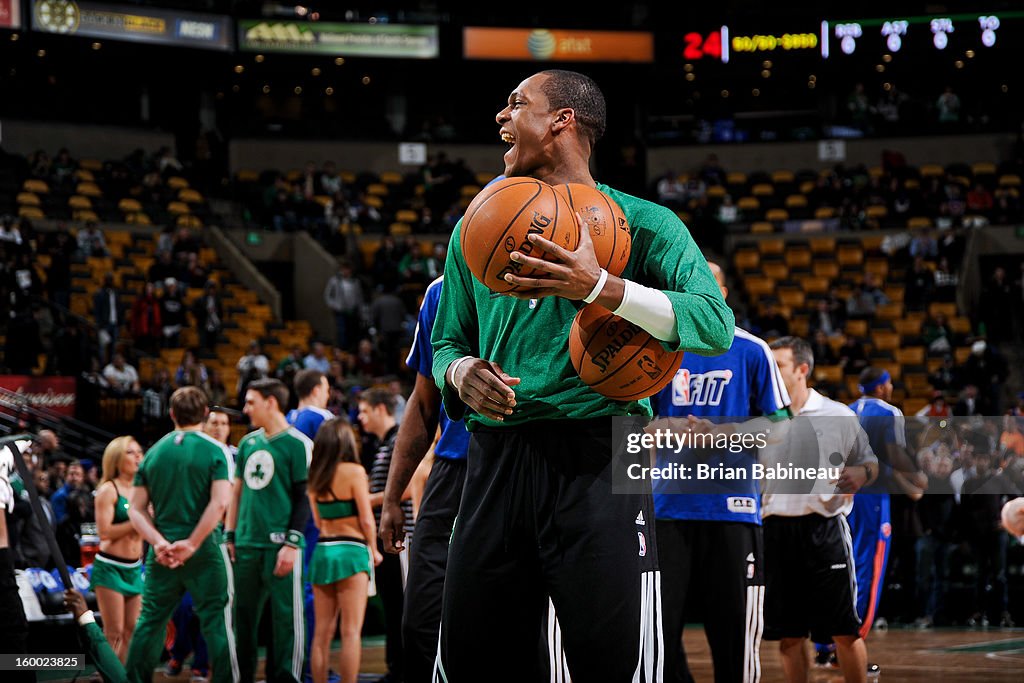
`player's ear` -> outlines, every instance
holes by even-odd
[[[555,110],[553,114],[552,127],[552,132],[557,134],[575,122],[575,111],[571,108],[566,107]]]

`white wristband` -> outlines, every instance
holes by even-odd
[[[589,304],[596,300],[603,290],[607,282],[608,276],[608,271],[602,268],[597,282],[592,290],[583,300],[584,304]]]
[[[465,362],[473,358],[474,357],[468,355],[457,359],[450,365],[448,371],[450,374],[449,384],[458,391],[458,387],[455,383],[455,375],[460,365]]]
[[[90,623],[95,623],[95,618],[93,612],[90,610],[86,610],[78,619],[78,624],[83,627]]]

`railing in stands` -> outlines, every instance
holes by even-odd
[[[115,435],[88,423],[56,412],[51,409],[30,405],[21,395],[0,387],[0,433],[7,434],[23,431],[27,428],[42,429],[50,429],[57,433],[61,440],[62,450],[70,456],[98,460],[106,447]]]

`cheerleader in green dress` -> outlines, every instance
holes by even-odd
[[[101,544],[92,568],[91,586],[95,593],[103,625],[104,635],[122,662],[126,661],[127,651],[141,607],[141,595],[143,591],[142,562],[142,540],[128,518],[129,500],[133,480],[143,456],[143,449],[132,436],[121,436],[110,442],[103,454],[102,480],[95,494],[95,515]]]
[[[370,503],[368,478],[359,458],[356,438],[348,419],[340,417],[324,422],[316,435],[308,479],[310,505],[320,534],[310,562],[309,577],[314,593],[315,625],[311,653],[311,671],[314,683],[326,683],[330,648],[339,615],[342,644],[339,671],[342,683],[356,683],[360,660],[360,636],[367,603],[368,587],[375,566],[383,561],[375,542],[375,521]]]

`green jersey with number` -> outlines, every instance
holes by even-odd
[[[211,484],[218,480],[231,480],[231,454],[227,447],[201,431],[175,431],[166,435],[149,449],[140,465],[134,480],[134,486],[145,486],[148,490],[154,513],[153,520],[158,531],[170,542],[187,538],[200,520],[210,501]]]
[[[462,417],[463,405],[444,379],[451,362],[468,355],[496,362],[509,374],[522,380],[514,389],[517,403],[513,413],[500,423],[471,411],[466,414],[466,426],[512,426],[533,420],[580,419],[618,415],[652,415],[649,398],[638,401],[617,401],[598,394],[582,381],[570,363],[568,341],[571,324],[582,303],[554,296],[527,301],[492,292],[474,277],[467,265],[460,245],[461,220],[451,235],[438,314],[432,332],[434,380],[441,389],[447,414],[455,419]],[[680,219],[669,209],[624,193],[599,183],[597,188],[619,204],[631,228],[632,244],[630,256],[621,277],[664,292],[672,304],[679,341],[675,345],[663,344],[666,348],[713,357],[730,349],[735,322],[704,257]]]
[[[235,533],[237,547],[273,547],[284,543],[292,512],[292,493],[294,484],[307,481],[308,466],[312,455],[312,441],[296,429],[290,428],[269,438],[263,429],[248,434],[240,442],[237,456],[236,477],[242,480],[242,489]]]

